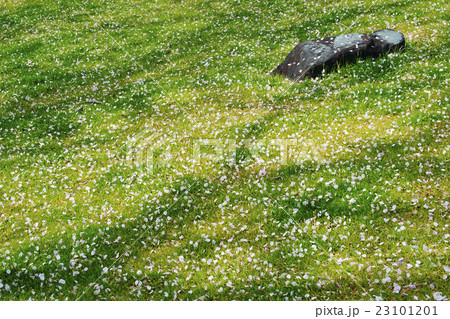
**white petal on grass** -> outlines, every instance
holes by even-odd
[[[448,300],[446,296],[443,296],[441,292],[436,292],[432,294],[434,295],[433,296],[436,301],[443,301]]]

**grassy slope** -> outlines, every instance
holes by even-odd
[[[449,49],[449,5],[444,1],[373,1],[193,1],[0,1],[0,76],[0,299],[244,299],[360,300],[378,299],[424,300],[450,294],[447,276],[449,271],[449,118],[448,95]],[[299,41],[351,32],[368,32],[388,27],[404,32],[408,46],[406,52],[340,67],[336,72],[295,85],[285,79],[267,75]],[[230,165],[224,160],[195,163],[193,144],[200,137],[209,138],[263,141],[265,163],[256,163],[243,145],[237,149],[238,165]],[[158,153],[171,153],[170,166],[160,166],[152,173],[126,164],[126,140],[144,130],[146,135],[158,134]],[[309,142],[323,161],[277,163],[277,149],[264,142],[272,139],[298,139],[291,158]]]

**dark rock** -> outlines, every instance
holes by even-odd
[[[354,60],[358,57],[371,56],[376,56],[392,50],[396,48],[403,48],[405,44],[404,38],[401,33],[391,30],[382,30],[374,32],[370,35],[355,33],[341,35],[337,37],[333,37],[316,40],[301,42],[288,54],[286,58],[272,73],[283,75],[294,80],[299,81],[308,76],[314,77],[320,74],[324,69],[328,69],[343,61],[348,62]]]
[[[372,38],[372,43],[368,50],[368,55],[374,56],[378,56],[385,53],[390,52],[394,50],[404,49],[405,45],[405,39],[402,33],[388,29],[383,30],[379,30],[374,32],[369,36]]]

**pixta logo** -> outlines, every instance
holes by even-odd
[[[126,165],[137,169],[145,170],[147,174],[153,174],[157,172],[156,167],[173,167],[189,169],[193,172],[220,162],[235,166],[270,165],[280,166],[301,164],[307,162],[323,163],[324,159],[319,148],[312,140],[284,139],[234,139],[212,138],[193,138],[181,140],[170,138],[170,134],[144,130],[133,136],[127,141],[126,150]]]

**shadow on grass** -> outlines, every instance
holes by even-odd
[[[43,299],[48,297],[91,300],[100,298],[91,284],[96,282],[111,291],[127,291],[132,283],[116,284],[118,266],[127,266],[146,251],[170,246],[172,232],[192,228],[194,220],[213,219],[218,207],[214,200],[223,201],[225,196],[231,195],[229,200],[245,203],[249,194],[261,203],[269,196],[269,207],[257,206],[257,212],[266,208],[276,223],[301,223],[308,218],[334,217],[346,215],[356,219],[366,217],[378,219],[381,208],[374,209],[373,205],[383,201],[389,205],[397,205],[397,212],[407,214],[412,209],[407,198],[386,193],[385,183],[378,184],[379,180],[392,182],[396,180],[407,183],[425,176],[425,172],[417,174],[421,162],[415,161],[407,168],[401,158],[414,154],[411,150],[405,151],[399,140],[379,143],[379,147],[375,150],[337,159],[322,165],[306,162],[300,165],[292,165],[269,171],[264,180],[268,187],[267,194],[248,190],[255,176],[252,172],[243,173],[229,182],[221,182],[219,178],[204,178],[188,176],[170,186],[171,191],[152,203],[143,201],[143,211],[136,211],[133,216],[110,226],[93,224],[66,234],[54,234],[33,244],[25,244],[4,259],[0,276],[3,285],[8,284],[11,291],[2,290],[1,299],[22,299],[31,297],[31,290],[35,293],[34,298]],[[315,188],[311,191],[286,197],[280,186],[299,179],[310,181]],[[175,275],[151,272],[147,278],[156,286],[162,286],[165,279]],[[367,175],[352,191],[346,190],[351,184],[351,176],[355,171],[363,172]],[[331,179],[335,178],[336,189],[316,182],[318,176]],[[212,241],[200,250],[204,259],[216,246]],[[355,206],[348,204],[347,194],[360,195]],[[245,194],[226,194],[222,189],[232,186]],[[438,164],[430,169],[435,177],[444,175]],[[268,233],[279,232],[272,222],[263,226]],[[381,150],[386,159],[374,164],[373,159]],[[395,165],[396,170],[385,171],[386,164]],[[310,198],[318,198],[321,194],[323,199],[312,204]],[[114,269],[103,274],[105,268],[115,264]],[[279,263],[277,271],[282,271],[283,263]],[[39,279],[39,274],[44,274],[45,280]],[[76,292],[68,287],[78,286]],[[369,164],[372,170],[364,170]],[[354,144],[355,150],[361,146]],[[66,283],[59,283],[61,279]],[[364,189],[372,191],[367,193]],[[297,212],[292,214],[294,208]]]

